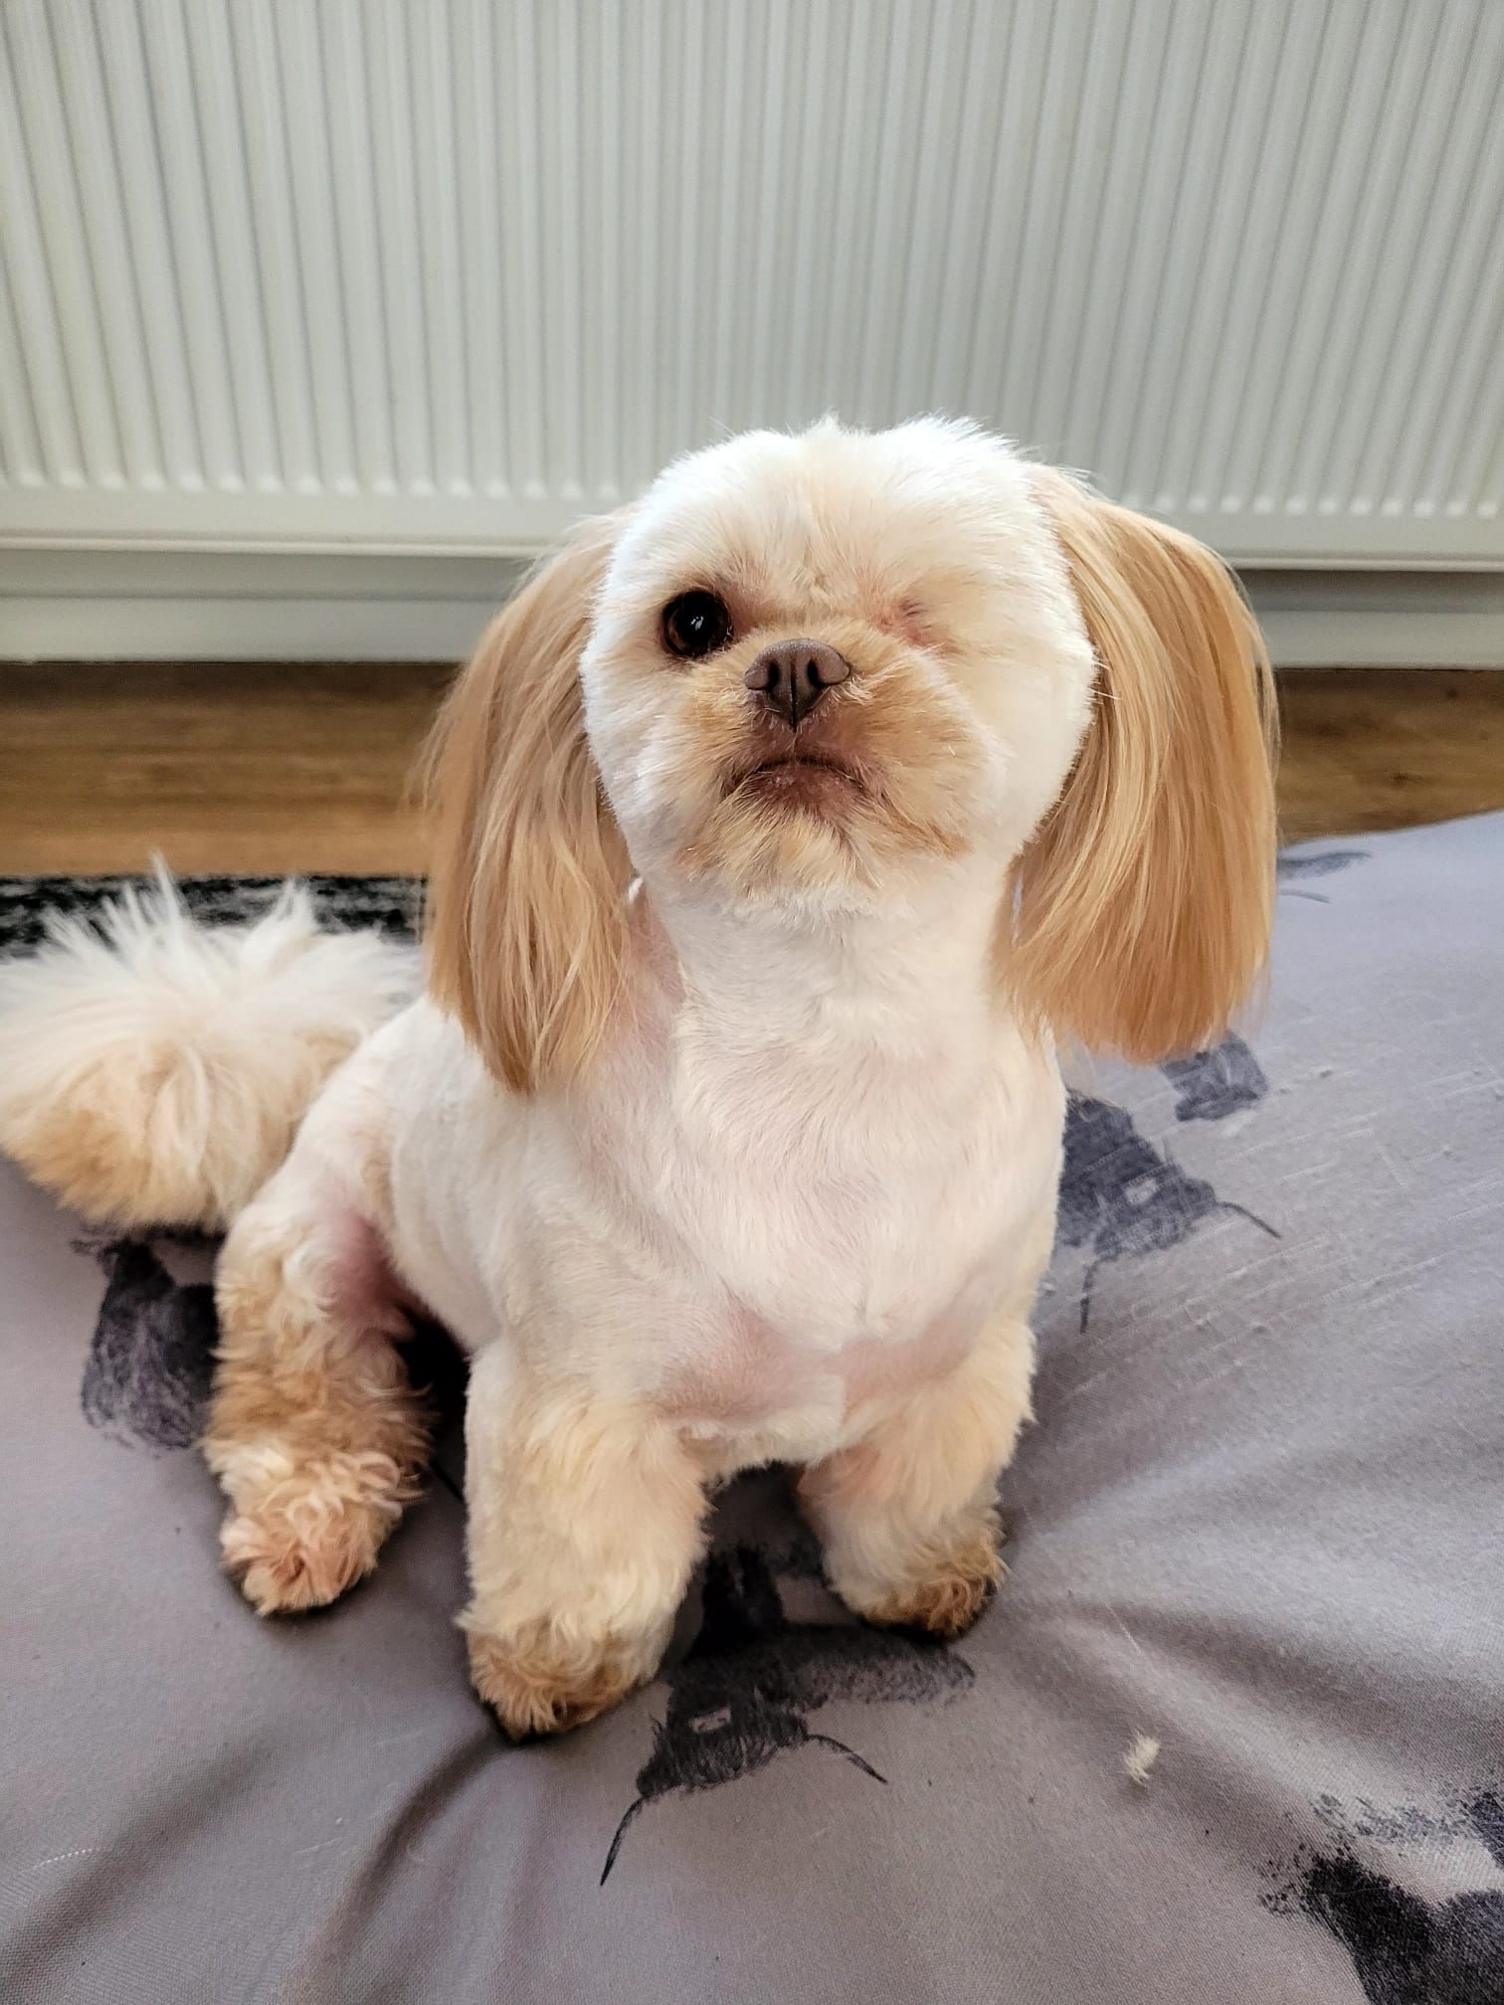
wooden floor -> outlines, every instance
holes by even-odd
[[[407,872],[422,868],[422,836],[415,805],[403,797],[412,761],[449,671],[431,666],[48,665],[0,668],[0,874],[109,872],[141,869],[156,850],[180,873]],[[1330,670],[1288,672],[1281,681],[1285,736],[1281,783],[1285,837],[1360,833],[1504,807],[1504,672]]]

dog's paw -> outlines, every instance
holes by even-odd
[[[473,1687],[511,1740],[563,1732],[587,1722],[617,1704],[651,1676],[653,1667],[640,1649],[603,1644],[596,1653],[563,1652],[541,1624],[504,1640],[472,1631],[467,1639]]]
[[[921,1575],[878,1591],[845,1598],[865,1620],[880,1626],[919,1630],[945,1641],[961,1636],[975,1623],[1007,1571],[997,1551],[998,1539],[996,1525],[989,1525],[945,1558],[944,1562]]]
[[[337,1509],[299,1509],[294,1505],[263,1506],[228,1518],[219,1538],[225,1567],[253,1607],[262,1615],[297,1613],[330,1604],[371,1571],[393,1520],[390,1515],[367,1505],[345,1503]]]

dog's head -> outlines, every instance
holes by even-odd
[[[434,993],[458,1014],[498,1075],[520,1089],[576,1073],[594,1047],[618,986],[625,934],[622,894],[631,875],[735,906],[823,918],[893,907],[946,869],[996,869],[998,981],[1019,1008],[1091,1044],[1154,1058],[1213,1038],[1254,978],[1267,944],[1273,852],[1268,670],[1253,622],[1220,561],[1191,540],[1108,503],[969,427],[927,420],[874,436],[825,423],[800,436],[751,433],[675,463],[631,510],[588,524],[526,584],[484,638],[440,720],[430,771],[438,818],[429,939]]]

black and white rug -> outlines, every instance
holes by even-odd
[[[0,876],[0,957],[27,951],[42,942],[45,916],[50,913],[92,919],[127,887],[146,888],[152,880],[144,875],[88,876]],[[422,880],[408,877],[314,875],[306,878],[327,924],[348,931],[370,926],[399,937],[415,934]],[[254,918],[271,903],[284,880],[272,877],[204,876],[181,879],[179,888],[191,913],[198,920],[223,923]]]

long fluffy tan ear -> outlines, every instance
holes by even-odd
[[[433,825],[426,933],[430,994],[457,1017],[496,1075],[519,1092],[566,1081],[580,1071],[596,1046],[619,987],[623,941],[622,894],[629,875],[625,847],[605,801],[585,733],[579,666],[597,593],[619,525],[609,518],[586,523],[559,554],[536,570],[487,631],[442,709],[425,760],[425,789]]]
[[[1060,1030],[1091,1046],[1147,1062],[1214,1042],[1257,979],[1266,954],[1272,913],[1275,818],[1272,773],[1276,712],[1269,663],[1255,622],[1226,566],[1198,542],[1128,510],[1097,499],[1063,474],[1040,467],[1033,476],[1065,554],[1099,668],[1094,713],[1071,777],[1019,863],[1014,938],[1005,956],[1008,977],[1023,1000]]]

